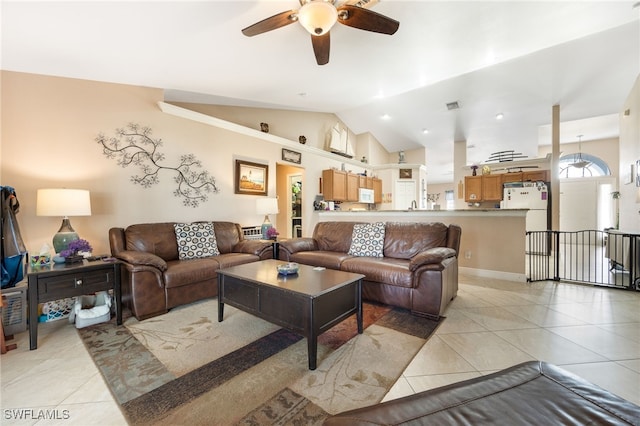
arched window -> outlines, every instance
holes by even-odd
[[[583,153],[574,153],[560,157],[559,162],[559,178],[573,178],[588,177],[605,176],[612,175],[608,166],[602,159],[592,155]]]

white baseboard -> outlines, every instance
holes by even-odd
[[[524,274],[512,273],[500,271],[480,269],[474,268],[463,267],[459,267],[459,272],[463,274],[479,277],[487,278],[491,278],[510,281],[521,282],[526,282],[526,275]]]

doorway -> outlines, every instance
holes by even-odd
[[[406,210],[412,207],[413,204],[416,200],[416,180],[398,180],[395,182],[394,205],[393,209],[400,210]]]
[[[302,237],[302,175],[294,175],[289,177],[289,186],[291,191],[290,195],[291,203],[291,231],[289,234],[291,238],[298,238]]]
[[[279,232],[279,238],[293,238],[302,237],[303,233],[304,222],[303,218],[306,211],[304,207],[304,169],[300,167],[292,166],[285,164],[276,164],[276,181],[279,209],[280,213],[277,215],[276,226]]]

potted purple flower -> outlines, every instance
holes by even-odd
[[[90,244],[87,240],[82,239],[78,239],[70,242],[67,249],[61,251],[60,256],[64,258],[66,263],[73,263],[81,261],[84,259],[83,253],[89,253],[93,250]]]
[[[279,235],[278,231],[273,227],[269,228],[268,227],[266,234],[267,238],[271,240],[277,240],[277,236]]]

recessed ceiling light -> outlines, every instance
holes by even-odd
[[[389,114],[385,114],[380,117],[384,120],[387,120],[391,118]]]
[[[423,129],[422,132],[424,134],[428,134],[429,132],[429,130],[427,129]]]
[[[498,120],[502,120],[504,118],[504,114],[503,113],[499,113],[496,115],[496,119]]]

